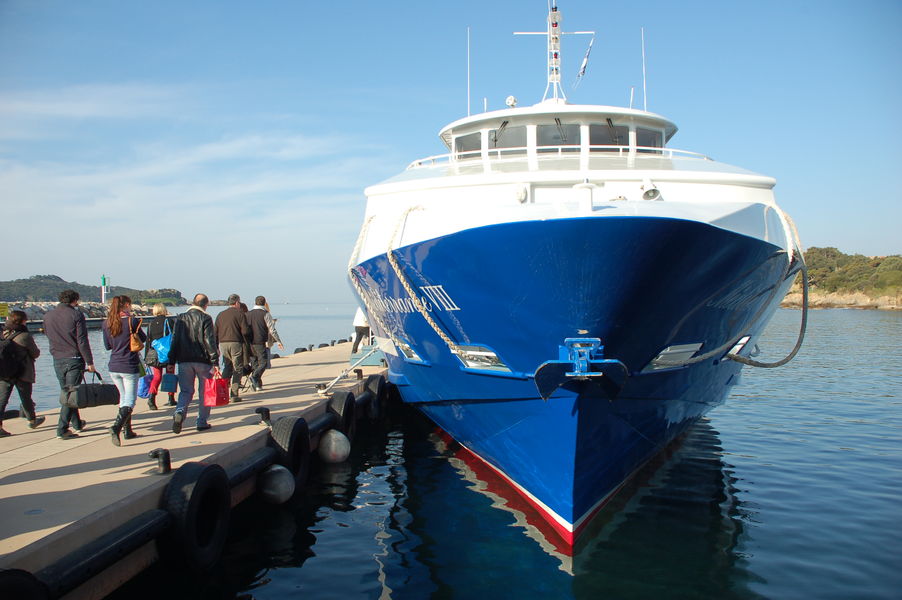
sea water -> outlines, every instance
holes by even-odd
[[[244,599],[333,598],[900,598],[902,587],[902,397],[900,349],[902,313],[841,310],[812,311],[805,345],[795,361],[780,369],[744,369],[742,381],[730,398],[639,474],[603,509],[574,557],[563,557],[545,548],[516,514],[504,509],[438,436],[427,419],[403,410],[380,424],[361,424],[351,457],[345,464],[316,467],[305,491],[287,505],[273,506],[252,499],[235,509],[223,559],[208,575],[197,575],[176,567],[156,566],[114,594],[112,598],[239,598]],[[800,311],[780,310],[761,341],[762,360],[781,358],[795,343]]]
[[[318,346],[323,343],[330,344],[341,339],[352,339],[354,329],[352,323],[357,304],[352,303],[299,303],[271,305],[271,313],[276,322],[276,328],[283,343],[284,351],[275,346],[272,350],[273,354],[286,355],[301,347]],[[37,380],[32,394],[39,410],[58,410],[60,390],[46,336],[39,333],[33,336],[41,352],[36,362]],[[102,333],[98,328],[88,331],[89,342],[93,353],[95,366],[106,382],[108,372],[109,352],[104,348]],[[212,306],[207,310],[213,318],[226,307]],[[14,391],[10,401],[10,408],[18,407],[18,397]],[[173,314],[184,312],[189,307],[177,307],[168,309]],[[146,326],[152,317],[143,317]],[[89,372],[87,377],[90,382],[91,376]]]

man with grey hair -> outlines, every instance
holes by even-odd
[[[248,358],[244,354],[244,346],[250,338],[250,331],[244,314],[240,308],[241,301],[238,294],[231,294],[227,301],[229,307],[217,315],[215,322],[215,331],[219,344],[219,348],[223,361],[222,376],[227,379],[231,378],[230,393],[230,402],[240,402],[239,392],[241,379]]]

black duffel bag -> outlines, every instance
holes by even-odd
[[[83,382],[76,385],[67,386],[60,392],[60,405],[79,409],[105,405],[119,405],[119,391],[115,385],[102,383],[102,378],[99,373],[93,372],[91,383],[87,383],[83,374]],[[95,378],[101,380],[100,384],[95,382]]]

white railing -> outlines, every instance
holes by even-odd
[[[690,158],[710,161],[714,159],[700,153],[676,149],[656,147],[637,147],[633,149],[629,146],[615,145],[590,145],[589,149],[590,157],[597,156],[629,156],[634,149],[634,154],[642,157],[655,156],[670,159],[675,158]],[[482,150],[473,150],[454,153],[448,153],[426,157],[412,162],[407,166],[407,170],[417,168],[428,167],[446,163],[483,160]],[[564,146],[540,146],[535,149],[537,158],[545,158],[557,156],[563,158],[567,157],[576,158],[580,156],[581,145],[566,145]],[[529,148],[525,147],[512,147],[488,149],[487,158],[493,160],[527,157]]]

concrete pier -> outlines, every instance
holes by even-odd
[[[88,424],[78,439],[62,440],[55,437],[56,411],[45,412],[48,421],[33,431],[24,419],[6,420],[3,427],[14,435],[0,439],[0,569],[18,569],[52,578],[54,565],[76,554],[93,542],[150,511],[159,511],[163,494],[172,475],[159,475],[156,461],[147,455],[159,447],[170,451],[172,473],[187,462],[200,461],[234,469],[270,443],[270,432],[255,409],[268,407],[273,424],[282,416],[301,416],[308,422],[323,421],[329,398],[317,393],[315,386],[328,383],[348,367],[350,344],[340,344],[273,360],[273,368],[264,375],[264,391],[243,393],[244,401],[213,409],[208,432],[195,431],[197,400],[192,401],[181,435],[171,433],[172,411],[165,394],[157,395],[158,411],[150,411],[145,400],[138,399],[132,425],[139,438],[122,441],[121,448],[111,445],[109,427],[117,411],[114,405],[81,410]],[[149,541],[130,551],[110,566],[72,589],[61,588],[47,596],[74,599],[102,598],[158,559],[155,541]],[[380,366],[361,367],[363,380],[352,376],[341,380],[331,391],[350,391],[360,396],[367,376],[383,373]],[[255,491],[256,477],[250,477],[230,490],[232,507]],[[316,447],[316,435],[310,434],[311,447]]]

